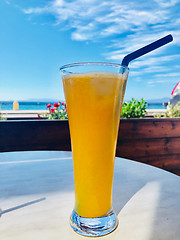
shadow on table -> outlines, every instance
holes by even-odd
[[[28,206],[34,204],[38,203],[47,199],[44,197],[42,198],[31,201],[18,205],[15,206],[4,210],[5,209],[1,210],[0,208],[0,217],[4,214],[17,210]]]
[[[158,235],[160,239],[167,240],[171,239],[175,240],[179,240],[180,238],[180,209],[179,205],[180,201],[180,179],[179,177],[174,175],[173,178],[163,182],[160,184],[159,195],[158,195],[156,203],[152,212],[153,216],[152,218],[153,220],[150,227],[150,232],[148,240],[152,240],[157,239]],[[172,180],[176,178],[178,179],[176,180]],[[171,173],[167,173],[170,174],[171,176]]]
[[[123,159],[116,159],[115,166],[114,174],[113,193],[113,208],[115,211],[117,215],[118,215],[121,210],[136,193],[142,188],[146,185],[149,180],[151,181],[154,178],[150,177],[148,180],[147,176],[145,177],[143,171],[142,174],[139,174],[140,168],[139,169],[137,163],[131,161]]]
[[[113,191],[113,207],[117,215],[121,210],[131,198],[145,186],[149,183],[164,180],[165,182],[167,174],[172,175],[171,173],[162,170],[145,164],[139,163],[135,161],[117,158],[115,164],[114,176]]]
[[[171,239],[175,240],[179,240],[180,232],[180,210],[179,206],[180,200],[180,178],[177,176],[168,172],[152,167],[145,169],[142,164],[135,164],[131,161],[131,168],[127,160],[119,160],[119,166],[116,172],[116,165],[115,168],[113,198],[113,207],[117,215],[122,211],[128,219],[128,223],[129,229],[136,229],[136,233],[140,234],[138,239],[155,240],[153,239],[167,240]],[[138,224],[138,219],[141,219],[142,223]]]

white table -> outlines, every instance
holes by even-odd
[[[73,173],[71,152],[41,151],[35,152],[22,152],[0,153],[0,207],[3,211],[30,202],[31,204],[9,212],[4,213],[0,218],[0,239],[5,240],[69,240],[88,239],[75,233],[69,226],[69,217],[73,208],[74,199],[73,186]],[[180,240],[180,178],[177,176],[157,168],[125,159],[116,158],[113,195],[113,206],[119,218],[119,227],[111,234],[97,239],[130,240]],[[40,202],[32,203],[36,200]]]

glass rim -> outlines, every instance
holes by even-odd
[[[76,63],[66,64],[62,66],[61,66],[59,70],[61,71],[65,69],[73,67],[87,65],[85,66],[92,65],[92,66],[95,65],[110,66],[118,68],[122,68],[128,70],[129,72],[129,70],[128,66],[123,66],[120,64],[115,63],[103,62],[80,62]]]

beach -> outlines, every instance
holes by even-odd
[[[39,119],[38,115],[40,114],[40,115],[48,112],[48,110],[46,109],[44,110],[16,110],[18,111],[10,110],[2,110],[1,112],[1,116],[5,118],[7,120],[16,120],[21,119],[25,120],[30,119]],[[147,109],[146,113],[146,117],[153,117],[155,115],[161,115],[167,112],[167,109]]]

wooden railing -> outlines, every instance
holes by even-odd
[[[146,119],[122,119],[120,125],[120,129],[117,142],[117,147],[116,156],[125,158],[141,162],[167,170],[180,176],[180,119],[176,118],[157,119],[153,118],[149,119],[145,118]],[[29,121],[0,121],[0,152],[19,151],[46,150],[71,150],[68,122],[67,120],[33,120]]]
[[[123,157],[140,162],[161,168],[174,173],[180,176],[180,118],[153,118],[149,119],[122,119],[121,121],[120,128],[117,145],[117,156]]]
[[[44,150],[71,150],[68,122],[67,120],[31,120],[29,121],[24,120],[20,121],[0,121],[0,152],[17,151],[23,151]]]

